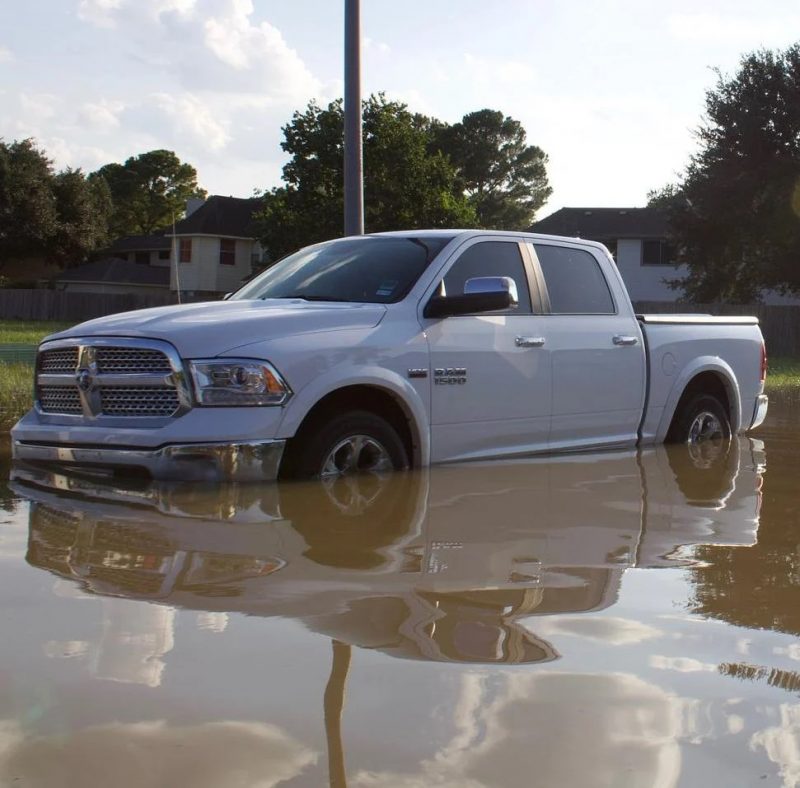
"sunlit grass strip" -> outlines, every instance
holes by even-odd
[[[31,407],[33,396],[33,366],[28,364],[0,364],[0,429],[7,430]]]
[[[20,343],[31,344],[37,344],[47,335],[69,328],[74,324],[69,322],[45,321],[0,320],[0,344]]]
[[[800,359],[781,357],[769,358],[768,372],[766,382],[766,386],[767,390],[783,390],[796,388],[800,390]]]

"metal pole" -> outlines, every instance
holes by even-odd
[[[345,41],[344,108],[344,235],[360,235],[364,233],[363,165],[362,142],[362,123],[360,69],[360,0],[345,0]]]

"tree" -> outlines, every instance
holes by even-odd
[[[735,75],[729,78],[718,72],[716,86],[706,94],[706,120],[697,133],[701,148],[691,159],[681,183],[651,195],[651,201],[666,207],[681,260],[687,263],[690,273],[677,284],[696,302],[719,300],[741,303],[758,299],[762,288],[799,292],[800,286],[800,44],[781,52],[760,51],[744,56]]]
[[[434,147],[448,156],[462,182],[470,203],[475,209],[480,227],[525,230],[532,224],[535,213],[546,201],[552,192],[548,182],[546,170],[547,156],[539,147],[526,144],[526,132],[520,122],[498,111],[484,109],[466,115],[455,125],[434,124],[432,131]]]
[[[52,186],[56,205],[56,225],[54,234],[49,244],[52,257],[63,265],[83,261],[89,253],[106,245],[109,239],[108,228],[112,207],[110,189],[103,178],[86,178],[80,170],[68,169],[55,175]]]
[[[0,139],[0,263],[11,258],[22,258],[45,253],[56,228],[56,203],[52,188],[52,164],[30,138],[6,144]]]
[[[430,148],[429,119],[411,113],[405,104],[389,101],[382,95],[370,97],[363,105],[363,135],[365,194],[365,229],[370,232],[396,229],[472,226],[476,223],[476,215],[461,190],[453,166],[443,154]],[[273,260],[301,246],[342,235],[343,225],[343,104],[338,99],[323,109],[312,101],[304,112],[295,112],[290,123],[285,126],[282,147],[291,157],[283,170],[284,185],[264,195],[264,208],[259,217],[262,239]]]
[[[169,226],[174,220],[183,217],[187,199],[194,197],[205,198],[206,192],[197,185],[197,172],[192,165],[181,162],[175,152],[160,149],[147,152],[127,159],[124,164],[113,163],[103,166],[90,177],[104,179],[110,191],[114,206],[110,221],[110,232],[113,237],[141,234],[149,234]]]
[[[41,257],[63,265],[81,263],[88,254],[106,243],[108,218],[111,206],[108,188],[103,180],[87,179],[80,170],[67,169],[56,174],[49,159],[36,146],[33,140],[28,139],[7,144],[0,141],[0,261]]]

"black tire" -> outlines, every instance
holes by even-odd
[[[409,467],[408,455],[403,442],[395,430],[386,420],[368,411],[351,411],[333,417],[322,423],[310,424],[291,440],[287,448],[281,470],[281,477],[300,479],[317,478],[321,476],[328,460],[336,448],[345,442],[358,437],[366,438],[366,447],[360,450],[361,460],[350,467],[343,467],[342,473],[346,474],[363,471],[382,472],[388,470],[402,470]],[[385,452],[381,456],[382,467],[370,467],[370,459],[379,456],[379,451]],[[341,450],[343,459],[342,466],[346,466],[348,454],[346,447]]]
[[[728,441],[731,436],[731,429],[730,422],[726,409],[716,397],[708,394],[697,394],[687,399],[685,403],[680,403],[666,438],[667,443],[699,443],[709,440],[717,440]]]

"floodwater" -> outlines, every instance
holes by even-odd
[[[440,467],[420,473],[309,484],[222,487],[121,484],[16,468],[0,501],[0,786],[90,787],[380,786],[388,788],[510,786],[800,786],[800,402],[774,402],[768,423],[752,436],[692,454],[686,447]]]

